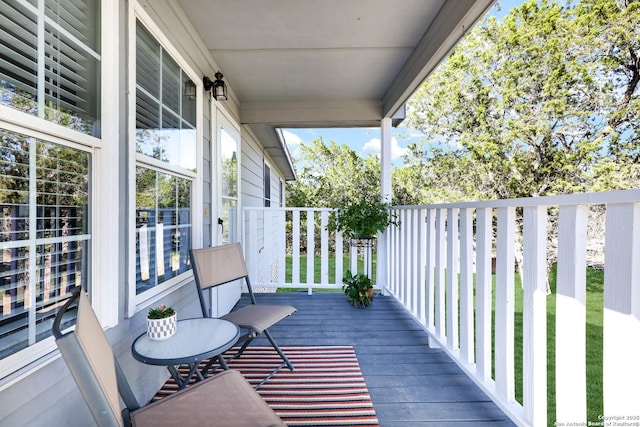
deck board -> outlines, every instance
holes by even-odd
[[[355,309],[348,304],[342,293],[315,293],[311,296],[304,292],[257,294],[258,302],[268,304],[290,304],[297,308],[297,312],[269,330],[280,346],[352,345],[355,350],[380,423],[381,427],[414,426],[488,426],[499,427],[515,425],[463,372],[442,350],[429,348],[426,333],[400,306],[393,298],[376,295],[373,303],[368,309]],[[256,339],[255,345],[270,345],[263,337]],[[247,299],[244,295],[240,305],[246,303]]]

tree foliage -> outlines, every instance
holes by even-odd
[[[308,144],[300,144],[300,155],[295,159],[298,170],[298,180],[287,184],[287,205],[292,206],[321,207],[334,207],[347,204],[351,201],[369,197],[380,198],[380,165],[378,159],[373,156],[361,157],[352,149],[345,144],[339,145],[332,141],[327,146],[321,137]]]
[[[410,203],[535,196],[636,187],[640,182],[639,106],[638,83],[640,79],[640,5],[639,1],[588,0],[564,5],[548,0],[531,0],[512,10],[503,20],[489,18],[473,29],[456,48],[444,64],[426,80],[408,106],[410,124],[425,134],[425,143],[411,146],[403,169],[394,173],[394,193]]]

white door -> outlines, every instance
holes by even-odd
[[[217,110],[216,115],[215,164],[213,182],[217,184],[213,186],[214,192],[213,198],[214,204],[212,220],[214,224],[213,241],[215,245],[234,243],[239,241],[239,189],[240,178],[239,174],[240,160],[240,131],[233,124],[221,111]],[[214,315],[220,316],[229,312],[241,297],[241,287],[239,281],[219,286],[214,296]]]
[[[218,128],[218,179],[220,184],[218,220],[218,237],[220,244],[234,243],[239,241],[238,227],[239,225],[238,199],[239,169],[239,152],[240,139],[239,132],[234,128],[225,120],[220,120]]]

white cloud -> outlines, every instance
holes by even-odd
[[[285,143],[289,146],[295,146],[299,145],[302,141],[302,139],[297,135],[288,130],[284,130],[282,131],[285,141]]]
[[[363,145],[363,152],[366,154],[371,154],[380,155],[381,149],[381,140],[378,138],[373,138]],[[401,147],[400,147],[396,138],[392,136],[391,141],[391,160],[395,160],[399,158],[406,153],[406,149]]]

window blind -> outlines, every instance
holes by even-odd
[[[99,136],[100,79],[99,74],[100,58],[100,1],[55,0],[4,0],[0,13],[0,30],[4,36],[0,39],[0,103],[87,134]],[[38,2],[44,2],[44,17],[39,11]],[[38,39],[39,29],[43,27],[43,40]]]

